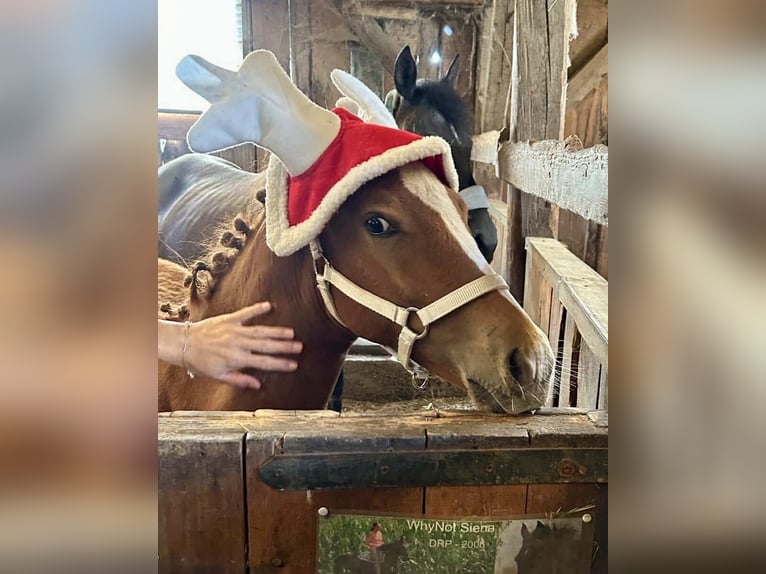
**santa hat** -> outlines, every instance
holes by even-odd
[[[385,125],[365,122],[344,108],[329,111],[314,104],[294,86],[271,52],[260,50],[248,55],[236,73],[220,68],[197,56],[187,56],[177,66],[177,75],[185,84],[211,102],[211,106],[191,128],[187,137],[190,149],[202,152],[217,151],[249,141],[272,152],[267,177],[266,213],[267,243],[276,255],[287,256],[306,246],[318,236],[346,199],[367,182],[392,170],[420,160],[447,186],[457,191],[458,181],[448,144],[439,137],[423,137]],[[341,89],[347,97],[354,88],[353,82],[341,74]]]

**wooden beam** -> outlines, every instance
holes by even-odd
[[[477,50],[476,66],[476,91],[474,113],[475,111],[475,122],[474,129],[483,133],[487,128],[486,123],[489,114],[488,109],[491,96],[489,92],[489,80],[492,61],[494,29],[495,9],[497,0],[487,0],[481,12],[480,27]]]
[[[566,308],[568,317],[572,317],[585,343],[604,367],[608,371],[608,282],[574,255],[558,240],[547,238],[527,238],[526,247],[531,267],[540,271],[548,284],[554,288],[554,295]]]
[[[472,140],[471,161],[492,165],[496,165],[498,158],[499,143],[502,133],[500,130],[493,130],[472,136]]]
[[[605,44],[599,51],[594,58],[589,61],[579,72],[570,79],[567,89],[567,106],[573,105],[581,101],[597,88],[600,84],[603,77],[608,75],[608,44]]]
[[[186,135],[191,127],[199,118],[200,114],[182,113],[176,113],[158,112],[158,137],[168,140],[175,140],[186,141]]]
[[[398,45],[396,41],[391,38],[373,18],[362,17],[349,14],[344,14],[346,23],[351,31],[356,35],[360,42],[366,46],[371,53],[376,54],[379,58],[381,63],[386,71],[393,75],[395,61],[402,47]],[[335,6],[342,11],[342,5],[341,0],[332,0]]]
[[[572,40],[570,47],[570,53],[571,61],[570,74],[576,74],[598,51],[608,41],[608,0],[577,0],[577,37]]]
[[[574,0],[516,0],[514,16],[513,72],[512,77],[513,92],[511,100],[511,141],[536,141],[563,138],[569,39],[574,32],[576,4]],[[509,203],[509,220],[514,222],[509,229],[512,235],[508,242],[509,283],[513,286],[523,285],[525,268],[524,238],[532,236],[554,237],[557,233],[558,210],[543,199],[512,188]]]
[[[535,143],[523,142],[502,144],[499,154],[499,172],[502,179],[526,193],[578,214],[587,219],[608,226],[608,147],[599,145],[584,150],[572,151],[567,147],[567,142],[555,141],[543,141]]]

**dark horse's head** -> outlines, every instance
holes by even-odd
[[[521,532],[523,544],[516,557],[518,569],[518,574],[565,574],[578,572],[578,550],[579,542],[577,533],[573,528],[558,526],[549,526],[538,520],[535,530],[531,531],[522,523]]]
[[[400,128],[425,136],[439,136],[449,143],[458,177],[460,189],[465,190],[477,184],[472,175],[471,152],[472,148],[473,118],[470,108],[463,101],[456,90],[459,73],[459,54],[454,57],[445,76],[439,80],[417,79],[417,66],[409,47],[405,46],[398,56],[395,65],[394,79],[396,89],[386,98],[388,106]],[[491,262],[497,243],[496,229],[486,209],[477,209],[469,211],[469,223],[482,254]]]

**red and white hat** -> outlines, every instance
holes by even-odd
[[[270,150],[272,154],[267,176],[266,212],[267,244],[276,255],[287,256],[306,246],[318,236],[346,199],[367,182],[392,170],[420,160],[445,185],[457,191],[458,181],[448,143],[437,137],[424,137],[384,125],[367,123],[345,109],[337,108],[331,112],[314,104],[294,86],[270,51],[256,51],[247,56],[236,73],[216,67],[198,56],[188,56],[180,62],[176,72],[180,79],[213,104],[190,129],[187,140],[191,149],[203,152],[217,151],[248,141]]]

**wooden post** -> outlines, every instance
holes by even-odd
[[[511,118],[511,141],[537,141],[545,139],[561,139],[563,135],[569,40],[574,22],[575,0],[515,0]],[[530,196],[515,188],[511,188],[509,207],[510,237],[508,243],[508,255],[509,279],[512,291],[517,298],[523,298],[523,281],[525,265],[524,238],[531,236],[555,237],[557,232],[557,210],[544,200]]]

